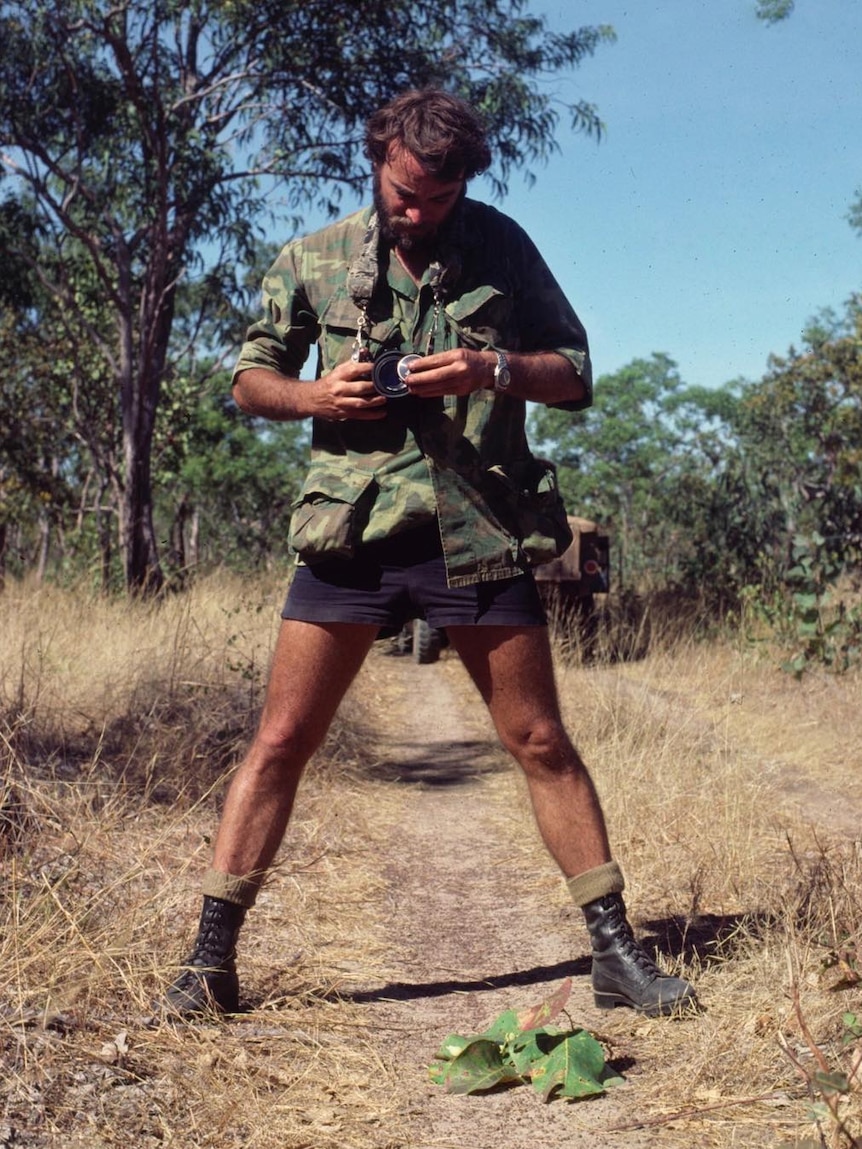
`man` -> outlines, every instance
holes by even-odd
[[[260,725],[229,789],[204,894],[198,938],[165,1003],[177,1015],[238,1010],[235,941],[282,840],[302,773],[375,639],[417,614],[447,633],[489,709],[499,737],[524,770],[539,830],[586,919],[593,949],[592,982],[598,1006],[626,1005],[653,1016],[696,1004],[690,984],[662,974],[635,940],[626,918],[622,874],[612,858],[601,807],[588,772],[562,726],[545,621],[529,565],[560,553],[570,538],[551,466],[532,457],[524,434],[526,399],[576,411],[592,401],[585,331],[525,232],[496,210],[464,197],[468,180],[488,167],[491,157],[481,125],[472,109],[444,92],[407,91],[369,118],[365,142],[374,173],[374,204],[306,238],[288,243],[264,281],[265,316],[251,327],[234,372],[234,396],[244,412],[275,420],[313,419],[312,462],[291,523],[291,545],[300,558],[285,604]],[[319,361],[316,380],[300,380],[301,367],[315,342]]]

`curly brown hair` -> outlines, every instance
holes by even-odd
[[[369,117],[365,131],[365,153],[376,167],[385,162],[393,145],[407,149],[431,175],[445,182],[461,179],[469,180],[489,167],[492,158],[483,123],[476,111],[460,98],[439,89],[414,89],[402,93]]]

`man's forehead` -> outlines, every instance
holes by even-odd
[[[441,179],[429,172],[417,157],[404,146],[394,141],[389,147],[385,164],[389,171],[390,177],[397,182],[410,186],[434,184],[441,190],[459,187],[464,181],[463,174],[454,179]]]

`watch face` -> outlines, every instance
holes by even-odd
[[[500,391],[507,389],[511,380],[511,376],[507,360],[504,355],[498,353],[498,361],[494,373],[494,389]]]

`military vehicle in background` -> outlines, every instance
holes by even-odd
[[[570,515],[568,521],[574,539],[562,556],[534,568],[534,575],[544,605],[549,612],[574,613],[583,618],[595,613],[596,595],[607,594],[610,589],[610,571],[609,538],[593,521]]]
[[[424,619],[417,618],[407,623],[394,641],[397,652],[404,654],[412,653],[414,661],[421,664],[428,664],[437,661],[441,650],[449,644],[445,629],[432,628]]]

